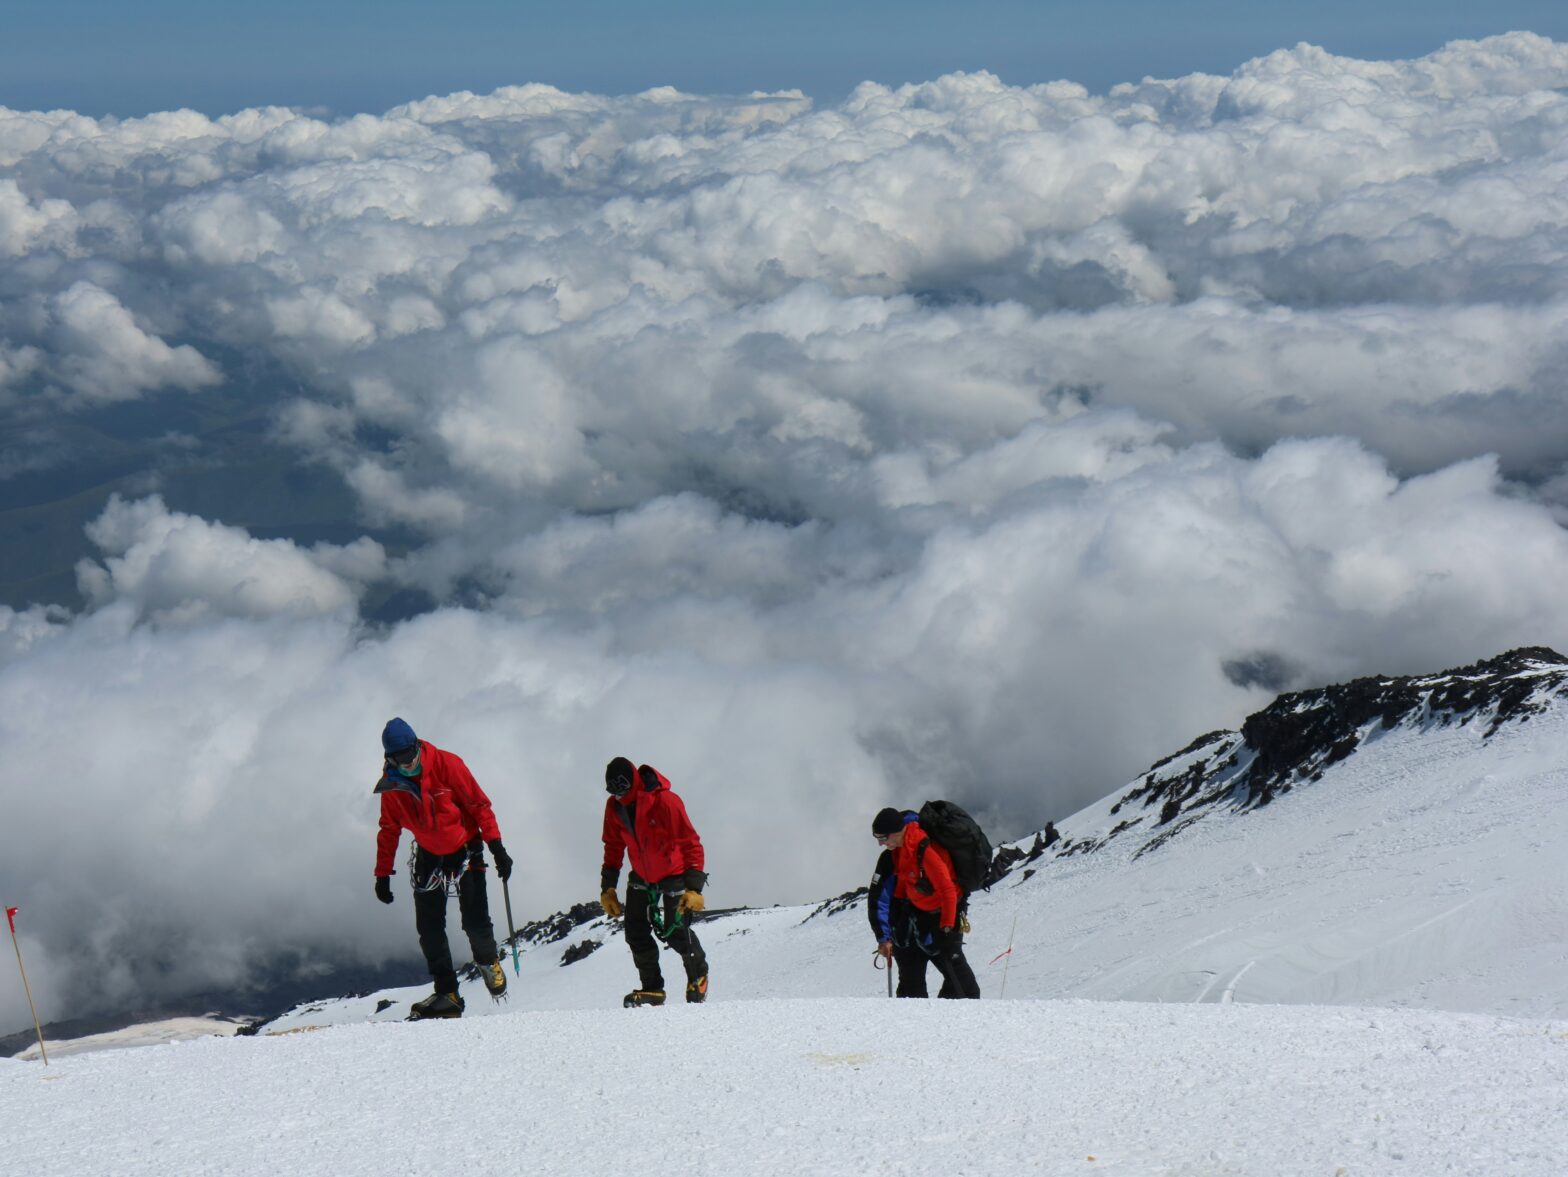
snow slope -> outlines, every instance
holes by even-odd
[[[1568,1025],[1426,1011],[1062,1001],[924,1002],[824,999],[752,1000],[658,1010],[543,1011],[438,1023],[342,1026],[279,1037],[214,1039],[71,1057],[50,1068],[0,1059],[0,1107],[7,1127],[0,1171],[41,1177],[289,1174],[293,1177],[388,1177],[393,1174],[700,1175],[1048,1174],[1375,1177],[1380,1174],[1557,1177],[1567,1170]]]

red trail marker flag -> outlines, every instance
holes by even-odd
[[[44,1064],[48,1065],[47,1052],[26,975],[15,927],[15,917],[20,908],[6,906],[5,911],[17,958],[18,965],[34,1024],[40,1047],[40,1051]]]

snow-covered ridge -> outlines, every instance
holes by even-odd
[[[1059,840],[1054,825],[1025,840],[999,848],[991,878],[998,881],[1021,863],[1033,863],[1049,850],[1057,856],[1091,853],[1118,839],[1136,842],[1135,857],[1157,849],[1192,825],[1215,814],[1257,809],[1299,786],[1321,780],[1326,770],[1397,728],[1428,729],[1482,723],[1485,742],[1506,724],[1520,723],[1568,701],[1568,658],[1542,646],[1516,649],[1482,662],[1432,675],[1360,678],[1347,683],[1285,694],[1244,721],[1240,731],[1213,731],[1158,762],[1109,803],[1109,814],[1119,819],[1111,828],[1087,831],[1079,821],[1069,820]]]

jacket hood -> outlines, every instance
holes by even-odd
[[[639,796],[652,794],[670,788],[670,781],[651,766],[646,764],[638,767],[633,787],[621,797],[611,799],[623,805],[631,805]]]

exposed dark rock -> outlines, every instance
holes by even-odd
[[[568,947],[563,954],[560,963],[561,967],[567,966],[587,957],[602,945],[602,941],[589,938]]]
[[[1216,730],[1201,735],[1184,748],[1161,759],[1151,766],[1147,773],[1152,774],[1168,764],[1207,746],[1230,737],[1234,733],[1224,730]]]
[[[987,888],[1008,873],[1018,862],[1027,860],[1026,852],[1019,848],[1003,846],[996,849],[984,884]]]
[[[1495,658],[1433,676],[1360,678],[1349,683],[1283,695],[1244,722],[1240,733],[1255,756],[1245,778],[1251,804],[1265,805],[1281,787],[1351,755],[1368,735],[1409,722],[1446,726],[1484,716],[1490,722],[1483,738],[1489,738],[1505,723],[1545,709],[1549,697],[1562,691],[1568,679],[1568,660],[1550,649],[1535,647],[1511,651]]]
[[[565,939],[574,929],[603,915],[603,908],[596,902],[574,904],[570,909],[527,923],[517,929],[515,944],[519,946],[548,944]],[[515,941],[508,939],[505,944],[509,949]]]
[[[836,915],[855,907],[863,897],[868,896],[869,887],[860,887],[818,904],[801,922],[803,924],[820,914],[828,917]]]

